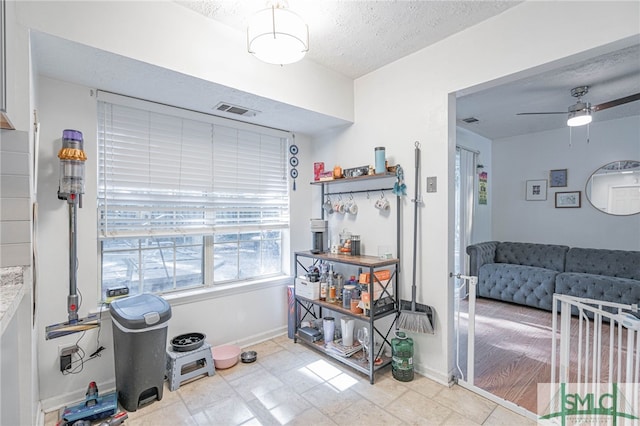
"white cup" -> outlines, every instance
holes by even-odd
[[[388,200],[385,198],[381,198],[375,201],[375,207],[381,210],[386,210],[390,208],[390,204]]]
[[[325,344],[334,341],[335,322],[333,317],[325,317],[323,320],[323,328],[324,340]]]
[[[358,207],[354,200],[350,200],[347,206],[347,211],[348,213],[353,215],[357,214],[358,210]]]
[[[323,205],[323,207],[324,211],[328,214],[332,214],[334,210],[333,209],[332,203],[331,200],[326,200]]]
[[[354,342],[354,327],[355,323],[354,319],[350,318],[346,318],[342,317],[341,320],[342,342],[343,346],[352,346]]]

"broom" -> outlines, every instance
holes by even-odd
[[[416,281],[417,247],[417,221],[418,213],[419,193],[418,185],[419,181],[420,155],[420,147],[419,142],[415,142],[415,186],[414,211],[413,260],[412,293],[411,302],[405,301],[400,301],[400,314],[398,320],[398,328],[404,329],[409,331],[421,333],[434,334],[434,329],[432,324],[433,312],[432,308],[428,306],[416,304]]]

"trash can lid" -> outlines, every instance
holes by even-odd
[[[112,301],[110,305],[110,312],[113,318],[122,325],[130,329],[141,329],[153,326],[168,321],[171,317],[171,308],[168,302],[162,298],[153,294],[141,294]]]

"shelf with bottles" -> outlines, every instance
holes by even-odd
[[[396,297],[397,293],[398,259],[390,259],[371,256],[355,256],[325,253],[295,252],[295,264],[296,282],[295,289],[295,321],[296,331],[294,341],[299,341],[340,361],[369,376],[370,384],[374,384],[374,373],[380,368],[390,363],[390,358],[384,356],[382,349],[385,345],[390,347],[390,334],[397,320],[398,304]],[[367,361],[357,362],[349,357],[343,357],[326,348],[323,341],[310,341],[299,335],[303,322],[310,319],[317,320],[326,317],[328,311],[337,316],[354,318],[370,331],[367,346],[377,348],[373,356]],[[338,297],[340,284],[333,284],[338,271],[346,272],[350,270],[354,273],[344,273],[342,280],[337,280],[343,286],[353,286],[356,292],[347,291],[343,297],[350,295],[356,299],[357,307],[349,301],[349,309],[346,302]],[[344,276],[350,276],[349,280],[345,281]],[[361,313],[353,309],[362,308]],[[327,290],[335,287],[334,291]],[[373,292],[368,291],[373,288]]]
[[[299,302],[312,304],[345,315],[365,321],[369,321],[370,315],[367,309],[362,309],[362,312],[358,313],[344,307],[342,301],[329,302],[318,299],[310,299],[299,295],[295,295]],[[374,318],[379,319],[391,315],[395,315],[397,312],[395,305],[395,301],[388,297],[374,300]]]
[[[296,252],[295,256],[296,260],[296,271],[305,270],[305,276],[298,274],[295,285],[297,297],[309,303],[314,303],[329,309],[335,308],[343,311],[348,315],[370,317],[370,311],[374,312],[374,317],[385,316],[397,310],[397,259],[382,259],[372,256],[352,256],[329,254],[315,254],[308,252]],[[358,267],[358,273],[344,274],[351,277],[346,281],[342,275],[340,279],[333,279],[336,274],[333,268],[337,264],[341,266]],[[344,293],[344,286],[356,287],[353,298],[362,301],[359,305],[360,312],[342,299],[346,296],[350,298],[352,292]],[[301,258],[308,258],[307,262],[312,261],[310,265],[302,263]],[[335,293],[330,289],[335,286]]]

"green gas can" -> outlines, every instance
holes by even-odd
[[[407,382],[413,380],[414,376],[413,359],[413,340],[406,336],[405,332],[396,332],[396,337],[391,340],[392,354],[392,374],[395,379],[400,381]]]

